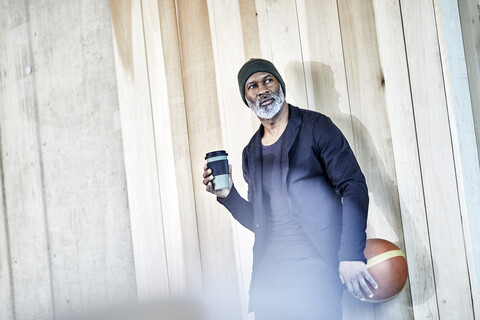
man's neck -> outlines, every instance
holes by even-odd
[[[262,143],[265,145],[270,145],[276,142],[283,133],[288,123],[289,115],[289,110],[288,103],[285,101],[282,107],[276,116],[271,119],[265,119],[259,118],[264,128],[264,131],[262,139]]]

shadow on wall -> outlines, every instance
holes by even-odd
[[[399,196],[396,181],[391,178],[375,146],[374,141],[368,130],[357,117],[349,113],[343,113],[340,107],[340,95],[336,90],[333,70],[330,66],[320,62],[308,61],[302,63],[295,61],[290,61],[286,68],[286,79],[310,79],[304,76],[304,72],[310,72],[310,78],[312,82],[314,106],[310,105],[309,109],[320,112],[328,116],[344,133],[352,131],[353,141],[349,141],[366,177],[370,195],[370,210],[375,212],[369,217],[375,216],[374,227],[370,217],[367,232],[371,236],[377,234],[385,234],[379,229],[377,233],[375,228],[387,228],[390,234],[395,234],[398,239],[389,239],[405,251],[402,222],[402,213],[404,219],[411,221],[408,211],[401,213]],[[420,283],[414,283],[416,287],[421,286],[425,290],[421,300],[415,304],[422,304],[434,296],[434,286],[421,284],[434,279],[417,279]],[[303,94],[304,86],[294,82],[288,82],[289,89],[287,93],[295,98],[295,94]],[[416,249],[422,252],[416,256],[429,258],[430,255],[425,243],[417,243]],[[408,295],[409,305],[412,305],[410,293]],[[418,233],[415,229],[413,235]],[[304,108],[308,106],[298,106]]]
[[[339,101],[340,95],[335,88],[334,75],[332,69],[328,65],[317,62],[305,62],[305,70],[310,70],[314,89],[313,96],[316,106],[309,107],[330,117],[335,124],[345,133],[352,131],[353,141],[349,138],[349,142],[355,154],[361,165],[367,179],[369,191],[375,204],[383,213],[399,212],[398,203],[398,195],[396,182],[391,179],[377,151],[370,133],[358,118],[351,114],[344,113],[340,110]],[[393,221],[389,221],[390,225],[388,226],[398,239],[403,240],[402,225]],[[287,75],[293,73],[304,72],[301,64],[297,62],[290,62],[287,67]],[[369,225],[371,233],[375,235],[375,230]],[[400,221],[400,215],[396,220]]]

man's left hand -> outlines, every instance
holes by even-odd
[[[367,281],[374,289],[378,289],[378,285],[368,272],[365,263],[362,261],[340,261],[339,270],[339,274],[342,284],[346,284],[349,292],[355,297],[361,300],[365,300],[364,292],[369,298],[373,298],[373,294],[367,284]]]

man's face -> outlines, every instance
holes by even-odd
[[[245,86],[245,96],[248,106],[255,112],[258,117],[265,119],[272,119],[280,110],[285,100],[284,94],[280,84],[276,78],[272,74],[265,72],[256,72],[247,79]]]

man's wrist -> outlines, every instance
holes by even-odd
[[[226,188],[221,190],[221,191],[217,193],[217,197],[221,199],[224,199],[228,197],[231,192],[232,187],[228,188]]]
[[[217,201],[221,202],[221,203],[228,200],[230,196],[231,196],[233,192],[232,192],[234,188],[234,187],[233,183],[232,186],[228,188],[225,189],[228,190],[228,193],[224,196],[223,197],[218,194],[217,195]]]

